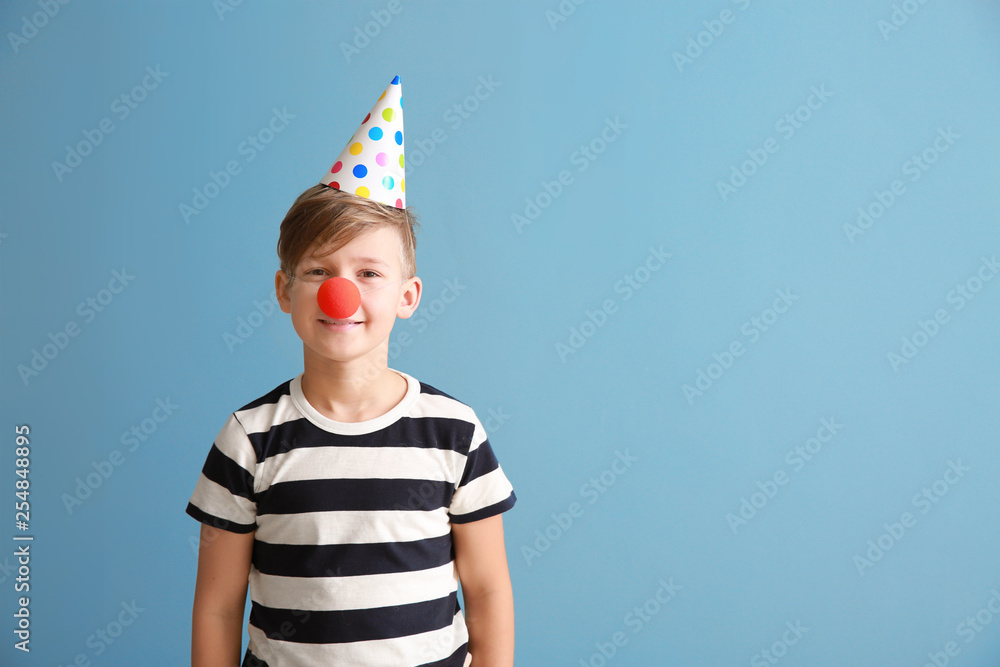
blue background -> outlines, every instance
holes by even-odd
[[[286,315],[270,308],[278,224],[296,195],[320,179],[381,91],[397,73],[404,85],[409,204],[421,214],[417,267],[426,289],[420,315],[396,325],[412,342],[394,349],[391,365],[463,399],[480,413],[520,501],[504,522],[516,602],[518,665],[849,665],[1000,664],[1000,549],[997,426],[999,280],[994,282],[998,203],[1000,11],[994,2],[601,2],[420,2],[348,3],[70,2],[49,18],[37,2],[7,2],[0,11],[3,158],[0,162],[0,280],[3,443],[0,476],[9,545],[1,550],[3,664],[65,665],[82,655],[96,665],[178,665],[187,662],[198,525],[183,512],[213,438],[229,412],[301,371],[301,347]],[[31,427],[31,654],[14,650],[14,427]],[[187,222],[179,211],[232,159],[241,170]],[[53,168],[105,118],[115,126],[69,173]],[[295,115],[251,161],[239,145],[268,125],[276,109]],[[167,73],[123,119],[113,101],[141,83],[149,67]],[[79,504],[65,502],[117,449],[123,458]],[[132,601],[142,611],[111,645],[96,639]],[[130,452],[121,435],[145,421],[146,439]],[[117,295],[103,289],[122,270],[134,277]],[[159,400],[177,405],[162,424],[151,420]],[[449,281],[461,287],[453,303],[436,302]],[[859,206],[881,216],[856,231]],[[37,374],[26,373],[36,352],[50,356]],[[101,312],[87,310],[87,298],[105,299]],[[794,449],[814,448],[800,466]],[[70,322],[79,335],[59,339]]]

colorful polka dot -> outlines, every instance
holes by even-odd
[[[353,134],[323,180],[335,179],[326,184],[333,188],[401,209],[405,208],[405,168],[402,94],[400,77],[396,76],[382,94]]]

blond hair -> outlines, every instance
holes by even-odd
[[[299,263],[309,250],[330,247],[330,252],[336,251],[363,233],[385,227],[394,229],[400,242],[400,261],[404,279],[412,277],[416,274],[415,251],[416,247],[415,230],[417,223],[411,210],[402,210],[317,183],[298,196],[281,223],[277,251],[281,270],[292,277]]]

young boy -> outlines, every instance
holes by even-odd
[[[420,302],[422,283],[415,275],[413,226],[404,204],[401,94],[396,76],[322,183],[302,193],[282,221],[278,249],[281,266],[275,277],[277,297],[303,343],[304,372],[231,414],[212,447],[186,512],[202,523],[192,629],[193,667],[234,667],[240,663],[242,624],[248,585],[252,604],[248,629],[250,641],[243,666],[508,666],[513,665],[513,600],[505,553],[501,513],[513,506],[516,498],[473,411],[455,399],[388,366],[388,342],[396,318],[410,318]],[[464,618],[456,594],[460,582],[466,610]]]

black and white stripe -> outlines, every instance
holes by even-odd
[[[249,630],[251,641],[244,664],[273,667],[323,664],[461,667],[466,661],[467,629],[457,601],[458,579],[453,558],[451,523],[473,522],[512,508],[516,498],[472,409],[451,397],[402,373],[409,388],[403,400],[386,414],[367,422],[345,423],[330,420],[310,406],[301,392],[300,375],[230,415],[210,451],[186,512],[199,521],[234,532],[255,532],[249,585],[252,604]]]

